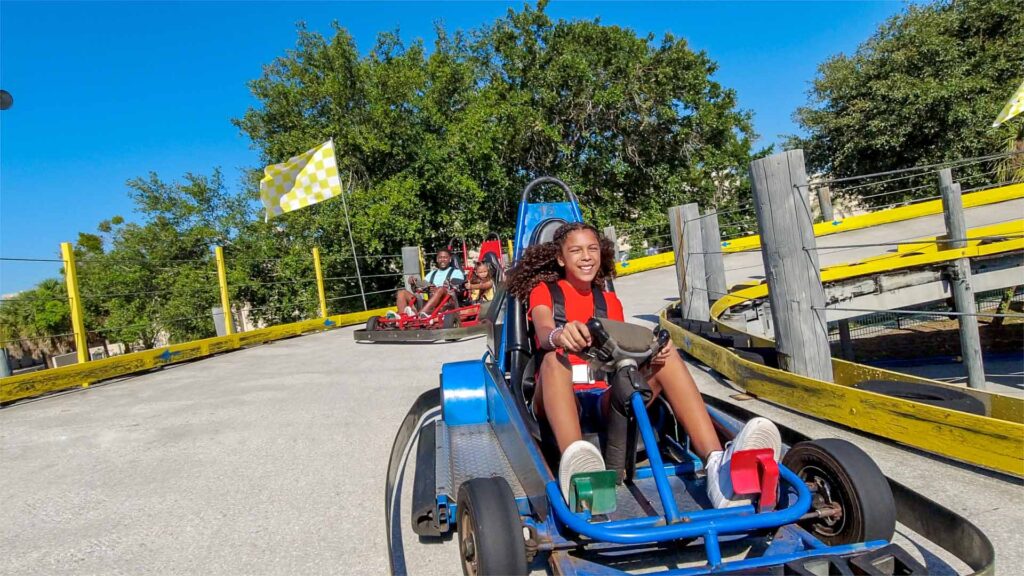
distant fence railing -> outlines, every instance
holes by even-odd
[[[941,213],[942,207],[936,184],[937,175],[942,169],[951,168],[954,177],[962,187],[964,208],[1024,197],[1024,152],[1017,151],[847,178],[812,178],[804,192],[809,195],[814,216],[818,223],[814,225],[815,236],[821,236]],[[720,210],[715,207],[706,208],[701,218],[714,214],[719,222],[722,253],[732,253],[758,249],[761,245],[752,198],[735,198]],[[620,260],[625,263],[673,251],[668,219],[652,222],[616,224],[613,228],[621,251]],[[641,261],[625,269],[644,268]],[[662,258],[662,265],[669,265],[672,261]]]

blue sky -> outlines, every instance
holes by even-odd
[[[14,107],[0,113],[0,258],[58,258],[60,241],[74,241],[79,231],[95,232],[97,223],[116,214],[133,218],[125,181],[155,171],[165,180],[177,180],[186,172],[207,173],[220,166],[232,188],[240,186],[241,168],[259,164],[258,154],[230,122],[254,104],[245,83],[260,76],[262,66],[295,45],[295,22],[305,21],[310,29],[327,33],[334,19],[351,32],[365,54],[379,31],[399,29],[404,40],[422,38],[430,45],[436,20],[449,29],[469,29],[491,21],[522,2],[361,2],[339,3],[213,2],[53,3],[4,1],[0,5],[0,87],[14,94]],[[593,19],[661,37],[667,31],[687,39],[693,49],[704,50],[721,66],[714,79],[738,92],[739,106],[752,111],[761,146],[779,141],[779,135],[798,132],[790,116],[804,102],[817,65],[833,54],[855,50],[888,17],[904,9],[903,2],[553,2],[546,9],[554,19]],[[59,277],[60,263],[0,261],[0,295],[27,289],[45,277]]]

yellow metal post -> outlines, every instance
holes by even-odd
[[[420,274],[420,278],[421,280],[425,278],[425,264],[423,251],[422,247],[419,247],[419,252]]]
[[[322,270],[319,250],[318,247],[314,247],[312,251],[313,255],[318,292],[320,307],[320,313],[322,318],[327,318],[328,314]]]
[[[76,344],[78,363],[84,363],[90,360],[82,306],[78,284],[77,271],[72,244],[67,242],[61,244],[62,257],[64,262],[65,274],[72,324]]]
[[[225,335],[230,335],[234,333],[233,324],[228,293],[225,262],[222,247],[219,246],[215,248],[215,254],[223,314],[225,330]]]
[[[514,258],[513,243],[511,239],[507,239],[509,263],[513,262]]]

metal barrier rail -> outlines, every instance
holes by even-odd
[[[855,216],[840,220],[815,224],[814,231],[816,237],[860,229],[942,213],[941,200],[931,200],[926,202]],[[1024,183],[1006,186],[963,195],[963,207],[968,208],[992,204],[1024,197]],[[656,255],[640,257],[615,264],[619,277],[649,270],[673,265],[675,261],[674,252],[670,251]],[[752,235],[723,241],[721,250],[724,254],[760,249],[760,235]],[[898,247],[900,252],[913,251],[919,244]]]
[[[662,311],[661,323],[671,334],[676,345],[759,398],[817,417],[881,436],[934,453],[1024,478],[1024,400],[853,363],[833,358],[834,382],[819,381],[745,360],[734,353],[672,323]],[[965,248],[889,254],[850,264],[829,267],[821,270],[822,283],[955,260],[1024,250],[1024,237],[989,243],[974,239]],[[987,417],[945,409],[854,388],[854,384],[871,379],[903,381],[950,388],[978,399],[985,405]],[[717,319],[730,308],[768,296],[768,285],[763,283],[738,290],[716,301],[711,308],[711,319],[722,332],[743,333]],[[1024,220],[971,230],[974,236],[994,236],[1019,231]],[[775,346],[771,340],[748,334],[759,345]]]

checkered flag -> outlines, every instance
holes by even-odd
[[[332,139],[325,143],[300,155],[291,158],[283,163],[270,165],[265,168],[265,174],[260,183],[261,199],[266,208],[266,219],[323,201],[342,193]]]
[[[1007,103],[993,124],[993,127],[997,127],[1001,124],[1021,113],[1024,112],[1024,83],[1023,81],[1015,93]]]

